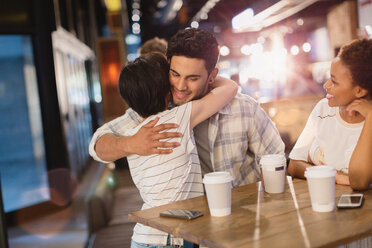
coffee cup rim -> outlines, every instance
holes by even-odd
[[[205,184],[214,184],[227,183],[232,181],[232,178],[229,172],[212,172],[204,175],[203,182]]]
[[[286,158],[284,154],[265,154],[267,155],[263,155],[260,160],[260,165],[263,166],[277,166],[281,164],[287,165],[286,164]]]
[[[337,172],[333,167],[325,165],[322,165],[318,166],[313,166],[306,168],[306,170],[304,176],[307,178],[322,178],[335,177],[337,173]]]

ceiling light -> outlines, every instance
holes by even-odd
[[[125,37],[125,41],[127,45],[130,45],[139,44],[141,41],[140,37],[135,35],[129,34]]]
[[[190,26],[193,28],[198,28],[199,27],[199,23],[196,21],[192,21]]]
[[[299,52],[299,47],[297,45],[293,45],[290,50],[292,55],[297,55]]]
[[[220,53],[222,56],[226,56],[230,54],[230,49],[226,46],[222,46],[220,49]]]
[[[181,8],[183,4],[183,1],[181,0],[175,0],[175,2],[173,6],[173,10],[175,11],[179,11]]]
[[[132,32],[135,34],[139,34],[141,30],[140,28],[140,24],[138,23],[134,23],[132,26]]]
[[[136,14],[135,13],[132,17],[132,21],[136,21],[135,22],[140,20],[140,16]]]
[[[208,14],[204,12],[200,14],[200,19],[204,20],[208,19]]]
[[[232,25],[233,29],[239,29],[249,24],[252,19],[254,15],[254,12],[252,8],[248,8],[239,14],[234,17],[233,17],[232,21]]]
[[[307,53],[310,52],[311,48],[311,47],[310,43],[306,42],[307,43],[304,43],[302,47],[303,51]]]
[[[302,26],[304,24],[304,20],[302,18],[298,18],[300,19],[297,19],[296,23],[300,26]]]
[[[240,50],[242,54],[247,55],[251,54],[251,47],[248,45],[243,45]]]
[[[161,0],[157,3],[157,7],[159,8],[163,8],[168,4],[166,0]]]
[[[200,21],[198,20],[202,19],[204,20],[208,18],[208,15],[209,11],[221,0],[208,0],[204,5],[196,14],[192,19],[192,21]]]
[[[141,14],[140,10],[136,9],[135,8],[132,12],[133,15],[140,15]]]

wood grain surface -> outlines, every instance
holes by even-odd
[[[212,247],[333,247],[351,242],[372,234],[372,190],[363,192],[365,198],[363,207],[359,209],[349,209],[339,210],[336,206],[334,211],[326,213],[320,213],[312,211],[308,188],[306,180],[293,179],[294,194],[292,194],[287,181],[285,192],[280,194],[268,194],[263,191],[260,182],[232,189],[232,214],[224,217],[211,217],[205,196],[189,199],[145,210],[129,213],[129,220],[144,224],[204,246]],[[160,212],[171,208],[202,211],[204,216],[191,220],[185,220],[158,216]],[[336,185],[335,196],[335,204],[342,193],[353,193],[352,189],[347,186]]]

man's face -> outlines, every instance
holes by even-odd
[[[169,77],[173,98],[173,102],[177,105],[181,105],[195,99],[198,99],[202,97],[208,92],[208,88],[209,84],[213,82],[215,76],[209,76],[205,66],[205,61],[201,59],[184,57],[185,56],[172,56],[170,63],[170,68]]]

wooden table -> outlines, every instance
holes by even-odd
[[[372,190],[363,192],[365,199],[363,207],[359,209],[348,209],[340,210],[336,208],[333,212],[321,213],[312,211],[306,180],[294,179],[287,182],[285,192],[281,194],[269,194],[264,192],[260,182],[232,189],[232,214],[224,217],[211,217],[205,196],[189,199],[145,210],[129,213],[129,219],[158,229],[203,246],[214,247],[332,247],[363,238],[372,234]],[[159,217],[160,212],[171,208],[196,210],[204,212],[204,216],[191,220],[186,220],[163,217]],[[353,192],[351,187],[336,185],[336,202],[341,194]],[[292,183],[294,191],[290,188]]]

